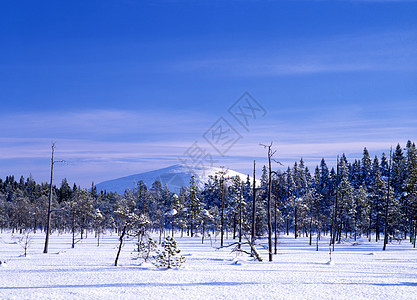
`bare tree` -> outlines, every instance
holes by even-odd
[[[26,230],[24,234],[19,239],[19,244],[24,250],[24,255],[26,258],[27,254],[27,251],[31,244],[33,239],[31,235],[30,234],[30,230]]]
[[[269,172],[268,181],[267,205],[267,219],[268,241],[269,261],[272,261],[273,254],[272,251],[272,234],[271,213],[271,205],[272,183],[272,175],[271,160],[276,151],[272,151],[271,149],[272,145],[272,141],[269,145],[261,144],[260,145],[267,149],[268,149],[268,168]]]
[[[337,156],[336,167],[336,172],[335,187],[336,191],[335,194],[335,198],[333,210],[332,226],[330,243],[332,246],[332,251],[334,251],[335,244],[337,231],[338,217],[337,210],[338,212],[338,194],[339,174],[339,156]]]
[[[53,170],[55,161],[54,160],[54,156],[55,144],[53,141],[51,148],[52,148],[51,163],[51,173],[50,177],[49,196],[48,204],[47,217],[47,224],[46,233],[45,244],[43,253],[48,253],[50,231],[52,208],[52,198],[53,178]]]
[[[252,219],[251,238],[251,244],[252,248],[255,242],[255,237],[256,219],[256,182],[255,175],[256,163],[254,159],[253,175],[253,179],[252,202]]]
[[[258,251],[255,246],[256,244],[251,241],[249,241],[249,239],[245,234],[244,236],[247,242],[244,242],[240,241],[229,244],[227,246],[216,248],[218,249],[230,247],[233,247],[231,252],[234,253],[244,253],[249,255],[257,260],[261,262],[263,261]],[[247,245],[250,247],[251,251],[249,252],[241,247],[244,246]],[[266,247],[262,245],[261,245],[258,245],[264,248]]]
[[[49,239],[51,229],[50,228],[51,223],[52,205],[52,199],[53,179],[53,172],[54,164],[57,162],[65,162],[62,160],[58,161],[54,161],[55,142],[53,142],[51,146],[52,150],[51,161],[51,173],[50,177],[49,196],[48,204],[47,217],[47,224],[46,233],[45,244],[43,253],[48,253]]]

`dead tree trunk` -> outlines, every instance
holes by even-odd
[[[267,221],[268,239],[268,243],[269,261],[273,261],[272,244],[272,234],[271,213],[271,200],[272,180],[271,159],[273,155],[276,152],[272,152],[271,149],[272,143],[269,145],[261,145],[268,149],[268,163],[269,171],[267,201]]]
[[[252,249],[255,242],[255,237],[256,219],[256,188],[255,169],[256,164],[254,159],[253,175],[253,179],[252,202],[252,218],[251,237],[251,245]]]
[[[52,193],[53,175],[54,159],[54,155],[55,143],[52,143],[51,168],[50,180],[49,195],[48,205],[47,218],[47,222],[46,235],[44,249],[43,253],[48,253],[49,240],[50,230],[51,221],[52,205]]]
[[[126,224],[123,228],[122,232],[119,238],[119,246],[115,261],[115,266],[119,265],[118,264],[118,261],[119,257],[122,247],[127,228],[127,226]]]
[[[242,207],[243,189],[243,183],[241,188],[240,195],[239,212],[239,244],[239,249],[242,241]]]
[[[335,189],[335,197],[334,210],[333,215],[334,213],[333,220],[332,233],[332,237],[331,241],[333,248],[332,250],[334,251],[335,244],[338,224],[337,220],[338,214],[338,186],[339,162],[339,157],[337,156],[336,176]]]

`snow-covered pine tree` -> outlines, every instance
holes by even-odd
[[[193,237],[195,232],[197,229],[199,222],[198,218],[199,220],[200,213],[203,207],[199,197],[199,192],[195,179],[194,175],[192,175],[190,179],[190,185],[186,205],[188,213],[189,221],[189,227],[191,235],[191,237]]]
[[[360,182],[365,182],[366,185],[368,189],[369,190],[372,183],[371,173],[372,171],[372,162],[368,151],[366,147],[365,147],[363,151],[363,157],[361,163],[361,178]]]
[[[234,240],[240,231],[242,222],[243,211],[245,204],[242,198],[242,186],[243,184],[239,176],[236,176],[231,179],[231,184],[228,188],[228,204],[230,212],[229,217],[229,222],[233,230],[233,238]]]
[[[178,249],[176,241],[168,235],[162,243],[163,250],[158,252],[158,253],[155,257],[154,265],[160,268],[167,268],[169,269],[173,267],[179,267],[185,262],[185,258],[180,254],[181,250]]]
[[[289,166],[286,172],[286,188],[285,186],[286,197],[284,205],[285,230],[287,235],[289,235],[289,231],[291,223],[291,216],[293,215],[294,207],[294,202],[296,197],[294,180],[292,175],[292,171]]]
[[[414,248],[416,247],[417,233],[417,152],[415,144],[410,141],[407,144],[407,160],[405,174],[406,172],[406,178],[404,182],[404,186],[406,202],[409,208],[408,213],[406,217],[410,224],[409,227],[410,233],[413,232],[410,236],[410,241],[413,242]]]
[[[144,215],[149,217],[150,203],[150,196],[148,188],[146,184],[141,180],[137,183],[135,190],[134,190],[136,201],[136,207],[139,209],[140,213]]]
[[[400,196],[401,197],[403,193],[403,186],[406,174],[405,172],[406,164],[406,160],[405,158],[401,147],[398,143],[394,152],[393,151],[392,160],[392,167],[391,178],[392,186],[393,186],[396,197]]]
[[[308,181],[307,183],[308,178],[311,178],[311,175],[308,175],[306,171],[309,171],[305,167],[302,157],[299,164],[295,163],[293,169],[293,178],[295,186],[295,195],[293,207],[294,211],[294,230],[295,238],[298,237],[302,229],[306,210],[303,207],[303,198],[307,191]]]
[[[382,153],[380,167],[380,171],[383,178],[388,177],[389,167],[389,163],[385,153]]]
[[[356,208],[354,198],[354,190],[351,184],[348,179],[349,176],[348,171],[348,167],[346,164],[346,160],[342,158],[340,162],[340,177],[341,175],[339,186],[339,212],[340,218],[338,231],[339,243],[341,239],[342,230],[343,228],[345,232],[345,236],[347,238],[348,232],[352,233],[354,225],[354,217],[356,213]]]
[[[155,180],[152,185],[150,189],[151,198],[150,207],[150,213],[149,217],[151,220],[155,220],[153,223],[153,229],[155,230],[159,230],[160,235],[159,236],[159,240],[160,244],[162,241],[162,237],[161,222],[163,222],[164,216],[164,209],[162,203],[163,187],[161,181],[157,180]]]
[[[97,239],[97,246],[100,246],[100,236],[101,234],[104,230],[104,224],[105,218],[101,212],[99,208],[96,208],[93,217],[93,228],[94,228]]]
[[[370,225],[369,221],[370,222],[369,218],[371,207],[369,199],[367,196],[366,186],[362,185],[357,189],[355,189],[354,194],[354,198],[356,210],[354,220],[354,238],[356,242],[357,237],[363,233],[367,232]]]
[[[387,187],[386,182],[382,179],[379,165],[378,158],[375,156],[371,173],[372,175],[372,183],[371,187],[372,197],[372,205],[374,213],[373,214],[373,221],[375,232],[375,238],[377,243],[380,239],[380,234],[382,230],[382,226],[383,222],[382,220],[383,212],[383,204],[387,194]]]

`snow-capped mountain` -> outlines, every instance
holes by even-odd
[[[116,192],[122,195],[126,189],[134,189],[139,181],[141,180],[150,188],[153,183],[157,180],[161,182],[163,186],[166,184],[171,192],[178,193],[182,186],[189,186],[191,176],[194,175],[197,184],[199,188],[203,188],[205,183],[208,182],[209,176],[212,175],[221,170],[221,168],[214,168],[196,167],[192,169],[183,165],[174,165],[172,166],[143,173],[136,174],[102,182],[96,185],[98,191],[103,190],[110,192]],[[227,170],[226,177],[233,177],[238,176],[245,182],[247,178],[247,175],[231,170],[224,169]]]

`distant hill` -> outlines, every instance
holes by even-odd
[[[222,169],[218,168],[193,168],[193,170],[183,165],[173,165],[173,166],[142,173],[132,175],[115,179],[102,182],[96,185],[98,191],[103,190],[110,192],[116,192],[122,195],[126,189],[134,189],[139,181],[141,180],[150,188],[153,183],[157,180],[161,182],[164,187],[166,183],[171,192],[178,193],[182,186],[188,186],[192,175],[194,175],[196,182],[201,190],[208,181],[210,175],[214,175],[218,171]],[[239,176],[244,181],[246,181],[247,175],[231,170],[228,170],[226,176],[231,177]]]

